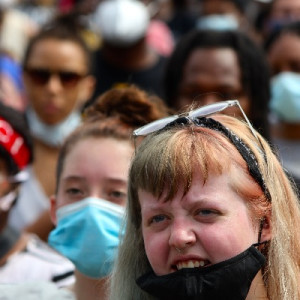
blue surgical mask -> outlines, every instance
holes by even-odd
[[[198,29],[219,30],[217,31],[228,30],[234,30],[238,29],[239,25],[237,18],[235,16],[228,14],[223,15],[219,14],[212,14],[214,15],[201,16],[198,21],[196,26]]]
[[[83,274],[92,278],[101,278],[107,276],[111,271],[116,255],[121,233],[121,228],[123,220],[124,211],[123,207],[105,200],[97,198],[87,198],[85,199],[62,207],[57,210],[57,226],[50,234],[48,240],[49,245],[60,253],[72,261],[78,270]]]
[[[50,125],[43,123],[32,108],[28,108],[26,112],[27,117],[29,126],[32,136],[42,141],[47,145],[55,147],[60,147],[67,136],[80,124],[81,120],[80,111],[74,111],[66,118],[61,122],[54,125]]]
[[[270,111],[281,120],[291,123],[296,123],[300,122],[300,74],[295,73],[291,72],[282,72],[272,78],[271,85],[271,92]]]

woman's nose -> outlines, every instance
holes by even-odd
[[[194,245],[196,241],[196,237],[195,233],[193,229],[188,222],[180,221],[174,221],[174,222],[171,227],[170,232],[169,243],[170,247],[173,247],[178,250],[178,249],[182,250],[190,246]]]

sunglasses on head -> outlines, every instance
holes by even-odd
[[[77,73],[77,72],[70,71],[58,70],[57,71],[41,68],[37,68],[25,67],[24,70],[26,73],[35,84],[39,85],[43,85],[47,84],[52,76],[54,75],[58,76],[59,79],[61,83],[64,87],[72,87],[76,85],[85,75]]]
[[[185,114],[171,116],[158,120],[152,122],[134,130],[133,135],[134,137],[143,136],[165,129],[172,128],[173,126],[182,125],[194,124],[200,127],[204,127],[218,131],[227,137],[240,153],[248,165],[249,171],[252,176],[260,186],[269,200],[270,202],[270,195],[259,167],[256,157],[250,148],[232,131],[219,122],[211,118],[206,118],[213,114],[221,112],[230,107],[237,106],[240,110],[251,132],[258,142],[261,147],[260,151],[264,157],[263,147],[254,129],[245,113],[240,105],[238,100],[227,100],[200,107]]]
[[[203,106],[197,109],[191,111],[186,114],[176,115],[171,116],[158,120],[154,121],[139,128],[133,131],[133,136],[144,136],[159,130],[163,128],[171,123],[178,123],[177,120],[181,120],[181,122],[186,119],[185,123],[189,123],[198,118],[207,117],[213,114],[221,112],[226,109],[230,107],[237,106],[240,110],[248,125],[253,135],[258,139],[257,135],[248,118],[240,105],[239,100],[226,100],[228,101],[223,101]]]

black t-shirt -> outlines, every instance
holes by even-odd
[[[96,79],[96,85],[94,94],[89,104],[98,96],[109,89],[116,86],[126,84],[135,84],[135,85],[151,94],[155,94],[163,99],[163,85],[162,78],[163,78],[166,61],[166,58],[161,55],[154,65],[149,68],[140,70],[126,70],[115,66],[106,61],[103,56],[101,50],[98,50],[94,56],[93,69],[94,67],[93,74]]]

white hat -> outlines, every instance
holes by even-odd
[[[128,46],[135,43],[140,39],[145,36],[150,20],[150,15],[145,5],[141,2],[137,0],[105,0],[99,4],[95,16],[95,21],[102,38],[106,41],[114,45],[121,46]]]

